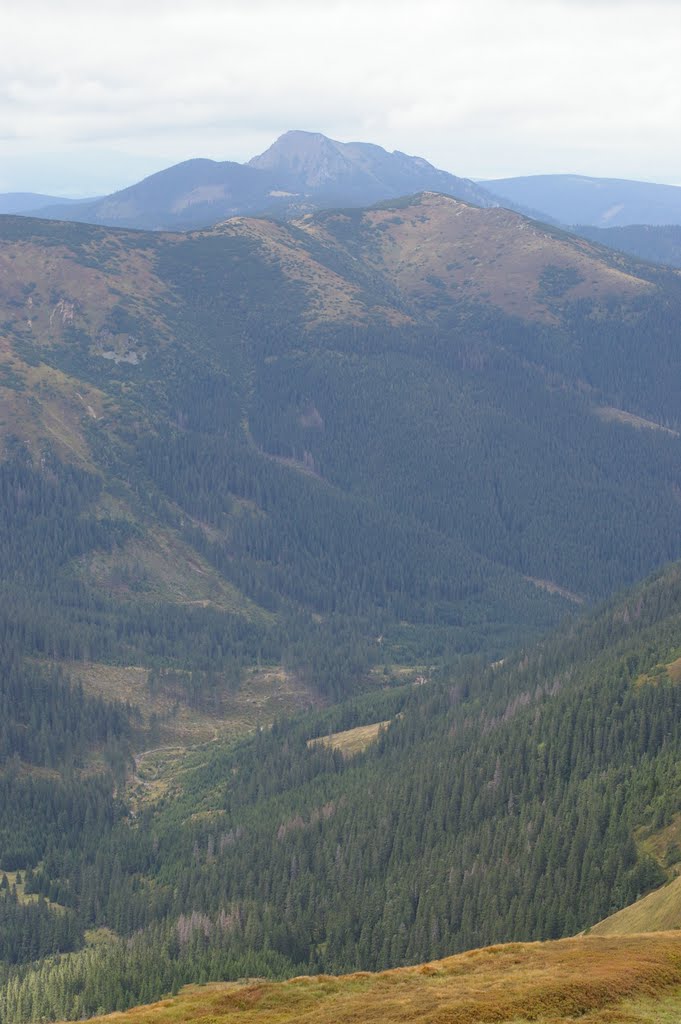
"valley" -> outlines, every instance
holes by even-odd
[[[367,208],[301,210],[285,223],[240,215],[203,230],[152,232],[0,216],[0,860],[0,1023],[74,1019],[115,1011],[137,1018],[309,1019],[452,1020],[642,1020],[673,1014],[681,981],[676,936],[636,933],[677,928],[679,784],[681,469],[678,344],[681,286],[676,270],[647,264],[493,205],[480,207],[430,190]]]

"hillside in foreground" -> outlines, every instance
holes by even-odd
[[[647,1024],[677,1021],[681,1012],[681,935],[663,934],[616,939],[582,938],[552,942],[488,947],[427,964],[375,974],[358,973],[342,977],[301,977],[285,982],[248,981],[241,983],[188,986],[177,997],[102,1019],[109,1024],[173,1024],[197,1022],[216,1024],[348,1024],[361,1021],[370,1024],[518,1024],[529,1021],[539,1024],[566,1024],[577,1019],[584,1024]]]

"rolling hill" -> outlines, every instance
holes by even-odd
[[[40,194],[23,192],[0,193],[0,214],[22,214],[31,211],[35,212],[43,207],[62,204],[65,209],[84,201]]]

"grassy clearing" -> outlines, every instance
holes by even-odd
[[[312,739],[308,741],[308,746],[325,745],[342,752],[345,757],[351,757],[365,750],[370,744],[376,740],[381,730],[390,724],[390,720],[370,724]]]
[[[265,624],[272,621],[272,615],[251,601],[224,578],[174,532],[157,528],[147,530],[143,540],[134,540],[111,552],[92,553],[78,561],[78,570],[86,581],[122,598],[132,597],[178,604],[212,607]]]
[[[142,728],[148,732],[153,722],[154,736],[144,739],[145,747],[186,747],[224,738],[235,738],[271,724],[274,718],[320,703],[312,691],[278,666],[245,671],[240,687],[235,691],[226,687],[219,695],[219,703],[209,710],[191,707],[182,688],[183,671],[173,671],[172,682],[152,694],[149,689],[149,669],[137,666],[117,666],[94,662],[67,662],[60,664],[71,678],[82,683],[86,693],[100,696],[107,700],[128,703],[138,712]]]
[[[0,873],[0,878],[6,874],[10,889],[14,888],[17,896],[18,902],[22,904],[26,904],[38,902],[40,895],[33,893],[26,893],[24,881],[24,873],[15,871],[6,871]],[[65,909],[61,904],[46,899],[46,902],[54,909],[62,911]],[[17,881],[18,877],[21,877],[21,881]]]
[[[23,873],[15,871],[7,871],[1,873],[6,875],[10,888],[15,888],[19,902],[25,904],[38,901],[38,894],[26,894],[23,879]],[[17,878],[18,874],[21,877],[22,881],[18,883]]]
[[[134,734],[135,767],[129,779],[130,795],[135,805],[152,803],[166,792],[173,781],[187,766],[190,752],[200,758],[207,743],[235,739],[271,725],[276,717],[290,715],[302,709],[323,705],[319,696],[279,666],[244,671],[241,684],[235,691],[227,684],[215,696],[210,708],[192,707],[182,684],[187,672],[176,670],[164,678],[162,687],[151,690],[149,686],[150,669],[138,666],[120,666],[94,662],[61,662],[60,666],[74,682],[81,682],[85,693],[131,705],[137,725]],[[100,764],[96,753],[91,760],[90,769],[98,770]],[[48,770],[26,765],[32,775]]]
[[[375,974],[359,973],[342,977],[304,977],[281,983],[259,981],[186,987],[177,997],[103,1019],[122,1024],[172,1024],[195,1021],[205,1024],[294,1024],[404,1024],[418,1022],[425,1024],[563,1024],[578,1019],[584,1024],[643,1024],[652,1021],[678,1021],[681,1008],[681,936],[664,934],[613,939],[589,937],[547,943],[513,944],[477,950],[437,962]]]
[[[594,413],[601,419],[606,422],[615,422],[624,424],[640,430],[645,429],[663,432],[676,437],[680,436],[678,432],[654,421],[627,412],[615,407],[603,406],[594,408]]]
[[[655,685],[662,680],[666,681],[668,680],[675,684],[681,683],[681,657],[678,657],[667,663],[661,663],[657,665],[647,673],[640,674],[636,681],[636,686],[647,685]]]
[[[151,693],[149,686],[149,669],[138,666],[118,666],[92,662],[67,662],[60,664],[73,680],[81,682],[86,693],[100,696],[107,700],[127,703],[135,710],[139,725],[136,738],[135,768],[129,780],[129,794],[136,808],[153,803],[167,792],[172,784],[187,766],[190,753],[196,750],[199,757],[202,746],[216,741],[234,739],[270,725],[274,719],[321,703],[319,697],[278,666],[245,671],[239,688],[235,690],[225,687],[210,710],[190,706],[181,682],[186,674],[176,669],[161,688]]]

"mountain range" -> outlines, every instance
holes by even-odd
[[[0,214],[23,214],[59,204],[65,210],[77,205],[83,200],[68,199],[61,197],[51,196],[28,192],[16,192],[0,194]]]
[[[486,188],[506,201],[533,207],[564,225],[590,225],[601,228],[612,228],[633,225],[668,225],[681,223],[681,189],[677,186],[619,179],[599,178],[578,175],[554,174],[490,180],[482,182]]]
[[[86,200],[66,200],[27,193],[11,193],[0,197],[0,213],[17,213],[104,225],[157,230],[185,230],[209,226],[234,215],[266,215],[288,220],[318,209],[334,207],[359,207],[424,191],[439,192],[482,207],[503,206],[548,223],[606,229],[630,225],[667,226],[681,223],[681,191],[673,186],[644,182],[570,175],[539,175],[475,182],[438,169],[424,159],[366,143],[341,143],[315,132],[289,131],[276,140],[269,149],[244,164],[194,158],[166,169],[112,195]],[[667,263],[667,248],[662,241],[658,247],[652,246],[654,260]],[[603,244],[611,244],[608,234],[602,236]],[[651,252],[651,236],[647,236],[647,250]]]
[[[681,387],[678,345],[680,275],[497,205],[486,193],[446,196],[440,172],[411,158],[295,133],[247,166],[229,164],[228,177],[255,205],[265,182],[287,217],[232,216],[206,229],[177,231],[144,230],[0,215],[0,1023],[72,1019],[159,999],[186,983],[312,975],[320,979],[212,990],[199,1016],[333,1014],[442,1012],[450,1020],[655,1018],[661,1004],[673,1015],[680,958],[676,938],[617,938],[633,929],[681,923],[679,835],[681,540]],[[131,220],[157,201],[154,228],[196,179],[193,166],[179,165],[165,196],[153,181]],[[371,206],[315,207],[371,188],[378,200]],[[190,996],[140,1014],[197,1015]],[[423,173],[434,178],[426,192],[384,199]],[[208,165],[202,187],[220,189],[224,165]],[[477,994],[450,985],[472,966]],[[391,970],[398,974],[328,980],[328,974]],[[502,942],[514,944],[443,961],[457,951]],[[377,1008],[357,1007],[362,986]],[[202,192],[198,204],[227,201]]]
[[[125,227],[184,230],[207,226],[234,215],[265,214],[288,218],[322,207],[368,205],[374,202],[426,190],[438,191],[485,207],[498,203],[481,185],[437,169],[423,159],[398,152],[389,153],[379,146],[363,143],[339,143],[318,133],[291,131],[280,137],[268,150],[244,164],[197,159],[184,162],[157,173],[132,186],[104,198],[77,204],[42,204],[38,214],[43,217]]]

